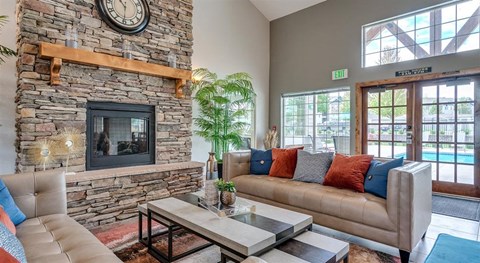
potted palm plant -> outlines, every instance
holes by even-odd
[[[212,72],[205,68],[200,68],[193,71],[193,83],[191,88],[194,95],[193,100],[197,102],[199,106],[199,116],[193,120],[197,128],[194,133],[211,143],[211,152],[214,153],[218,164],[219,177],[221,178],[221,161],[223,153],[227,152],[232,149],[237,149],[242,146],[243,141],[241,136],[250,124],[240,121],[241,118],[247,116],[249,108],[254,105],[255,99],[255,94],[249,74],[242,72],[229,75],[222,79]]]
[[[16,52],[0,44],[0,64],[4,63],[5,62],[5,58],[12,56],[16,56]],[[0,15],[0,28],[3,27],[8,20],[8,17],[4,15]]]

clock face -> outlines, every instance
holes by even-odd
[[[145,0],[96,0],[97,6],[100,14],[102,18],[109,26],[118,31],[125,34],[134,34],[143,31],[148,24],[150,16],[149,7]]]

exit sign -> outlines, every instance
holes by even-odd
[[[332,71],[332,80],[348,79],[348,69],[338,69],[340,70],[336,70]]]

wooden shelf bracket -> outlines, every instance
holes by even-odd
[[[60,85],[61,82],[60,77],[60,72],[62,64],[62,59],[58,58],[51,58],[50,73],[51,78],[50,76],[51,85]]]
[[[176,91],[176,97],[180,99],[184,98],[184,94],[183,90],[186,85],[187,81],[191,79],[192,72],[188,70],[173,68],[161,65],[135,60],[126,59],[121,57],[79,49],[43,42],[41,41],[39,55],[43,58],[50,58],[51,60],[50,70],[51,76],[51,85],[60,85],[60,71],[63,61],[85,65],[104,67],[126,72],[137,73],[154,76],[168,78],[176,80],[175,93]]]

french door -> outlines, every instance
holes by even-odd
[[[365,135],[364,140],[366,144],[366,153],[373,155],[377,157],[390,158],[404,157],[406,159],[413,159],[413,150],[411,141],[412,121],[412,84],[403,84],[401,85],[395,85],[388,87],[376,87],[364,90],[364,97],[366,109],[363,111],[366,122],[363,133]]]
[[[480,169],[479,165],[480,137],[480,77],[471,77],[446,79],[362,88],[363,103],[362,120],[362,152],[371,154],[377,157],[394,158],[403,157],[407,160],[430,162],[432,166],[432,178],[434,191],[461,195],[480,196]]]
[[[479,127],[474,123],[480,121],[478,114],[479,89],[480,81],[475,76],[450,80],[448,79],[434,81],[422,82],[417,84],[416,92],[415,107],[418,112],[418,122],[419,126],[416,130],[416,146],[417,150],[415,160],[432,163],[432,175],[433,187],[435,191],[457,194],[477,195],[475,190],[480,186],[478,162],[474,162],[478,156],[475,145],[475,140],[479,140]]]

